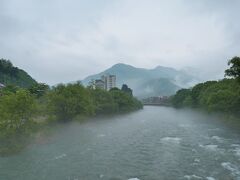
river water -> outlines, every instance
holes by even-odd
[[[83,123],[73,123],[61,125],[54,128],[53,132],[49,134],[43,142],[33,144],[22,152],[13,156],[0,158],[0,180],[112,180],[149,180],[202,179],[211,180],[218,179],[223,180],[240,179],[240,129],[237,125],[224,120],[219,116],[206,114],[190,110],[178,110],[167,107],[156,107],[146,106],[144,109],[130,114],[98,119],[94,119]]]

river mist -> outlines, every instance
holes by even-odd
[[[0,179],[37,180],[41,179],[48,180],[56,179],[61,180],[120,180],[137,179],[144,180],[199,179],[206,179],[210,180],[219,179],[240,179],[240,127],[226,120],[218,115],[212,115],[190,110],[178,110],[168,107],[161,107],[145,106],[143,110],[124,115],[120,115],[112,117],[94,119],[81,123],[75,122],[54,127],[48,137],[41,142],[33,144],[20,153],[14,156],[0,158]]]

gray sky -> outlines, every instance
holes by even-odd
[[[226,67],[226,63],[229,58],[240,55],[240,1],[235,0],[123,0],[6,0],[0,0],[0,57],[9,59],[17,66],[24,69],[38,81],[53,84],[72,81],[82,79],[88,75],[97,73],[119,62],[133,65],[137,67],[153,68],[158,65],[174,67],[179,69],[188,66],[199,68],[210,78],[221,77],[222,73]]]

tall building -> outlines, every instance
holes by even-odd
[[[113,88],[116,87],[116,75],[113,75],[108,74],[101,76],[101,79],[99,79],[92,80],[89,82],[89,86],[93,87],[94,89],[98,88],[99,89],[103,89],[107,91],[108,91]]]
[[[103,75],[101,78],[102,82],[103,81],[105,85],[104,89],[108,91],[109,90],[115,87],[116,87],[116,75],[112,75],[108,74],[107,75]]]

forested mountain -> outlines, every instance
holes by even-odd
[[[89,76],[82,81],[84,85],[88,85],[89,82],[93,79],[97,79],[101,77],[101,75],[108,74],[113,74],[117,76],[117,87],[121,87],[122,84],[126,84],[130,86],[133,90],[134,96],[141,98],[143,98],[151,96],[172,95],[179,89],[185,87],[189,87],[193,85],[192,83],[196,81],[193,76],[187,74],[181,71],[175,70],[177,69],[167,67],[159,66],[153,69],[137,68],[130,65],[119,63],[121,64],[116,64],[110,68],[98,74],[93,75]]]
[[[34,79],[23,70],[13,66],[13,65],[9,60],[1,59],[0,60],[0,83],[7,85],[15,85],[21,87],[29,87],[36,83],[37,83]]]

